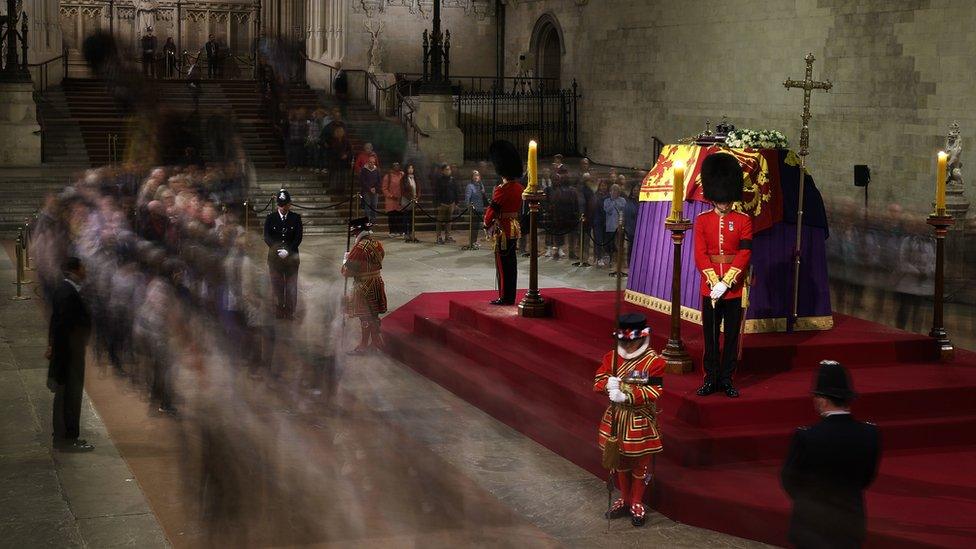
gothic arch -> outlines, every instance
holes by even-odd
[[[561,81],[562,75],[561,67],[562,57],[565,53],[565,43],[563,31],[557,18],[551,13],[545,13],[536,21],[531,35],[529,52],[532,57],[531,63],[535,71],[535,77],[554,78],[557,82]]]

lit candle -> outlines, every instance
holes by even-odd
[[[528,190],[535,192],[538,187],[538,174],[537,151],[537,145],[536,141],[532,140],[529,143],[527,167],[528,173]]]
[[[683,209],[685,171],[686,167],[685,163],[681,161],[677,161],[674,165],[673,170],[673,182],[672,205],[671,212],[669,219],[677,221],[682,219]]]
[[[936,207],[936,215],[945,215],[946,209],[946,190],[947,168],[947,153],[941,150],[938,154],[938,163],[936,187],[936,197],[935,201]]]

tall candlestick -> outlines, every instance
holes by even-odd
[[[936,187],[936,191],[935,206],[937,215],[945,215],[946,209],[946,190],[947,168],[947,160],[948,156],[946,152],[940,151],[938,154],[938,163]]]
[[[529,143],[527,167],[528,173],[528,189],[534,192],[538,187],[538,173],[537,150],[537,145],[536,141],[532,140]]]
[[[671,213],[668,219],[673,220],[678,220],[682,219],[683,211],[683,205],[685,186],[684,184],[686,164],[680,160],[674,163],[673,172],[673,188]]]

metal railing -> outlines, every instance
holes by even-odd
[[[524,93],[541,90],[557,91],[560,87],[559,79],[540,77],[506,77],[465,75],[455,76],[448,76],[453,93],[464,92],[484,92],[497,91],[501,93],[519,92]],[[422,73],[397,73],[405,85],[409,87],[407,95],[416,95],[415,90],[422,80]]]
[[[63,46],[61,55],[52,58],[42,62],[28,64],[27,66],[35,85],[35,91],[43,93],[49,87],[50,83],[49,67],[55,62],[61,61],[62,71],[62,78],[67,77],[68,51],[67,46]]]

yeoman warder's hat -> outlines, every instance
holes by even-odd
[[[285,189],[280,189],[276,196],[276,203],[280,206],[286,205],[291,203],[291,197],[289,192]]]
[[[369,218],[364,216],[359,218],[353,219],[349,222],[349,228],[350,232],[357,232],[365,230],[371,230],[373,225]]]
[[[846,370],[839,362],[831,360],[824,360],[819,363],[820,367],[813,392],[814,395],[832,398],[847,402],[855,398],[856,394],[853,389],[850,379]]]
[[[741,201],[743,192],[743,175],[741,167],[737,159],[732,155],[725,153],[715,153],[706,157],[702,163],[700,172],[705,200],[722,203]]]
[[[637,313],[628,313],[620,316],[618,320],[618,329],[614,332],[614,336],[619,340],[626,341],[630,341],[649,336],[652,330],[647,326],[646,318],[643,314]]]
[[[514,144],[506,140],[498,140],[491,144],[489,150],[489,158],[495,168],[496,173],[500,176],[506,179],[517,179],[521,177],[523,173],[521,156]]]

